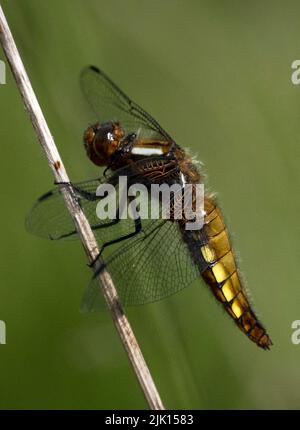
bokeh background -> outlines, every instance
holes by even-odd
[[[291,322],[300,318],[299,239],[300,87],[291,83],[291,63],[300,57],[299,19],[300,9],[299,2],[185,1],[144,1],[50,0],[2,0],[2,4],[26,67],[70,176],[74,181],[99,176],[99,170],[86,159],[82,144],[82,132],[91,119],[91,113],[80,92],[78,78],[81,69],[88,64],[95,64],[102,68],[135,100],[152,113],[180,144],[190,148],[204,164],[209,188],[216,191],[231,229],[235,246],[241,257],[241,267],[258,312],[270,333],[275,346],[268,352],[260,350],[235,327],[200,280],[189,288],[162,302],[128,310],[129,317],[165,404],[169,408],[220,409],[298,409],[300,405],[300,346],[291,342]],[[80,298],[90,276],[81,244],[49,242],[29,235],[24,229],[24,218],[34,199],[53,186],[53,178],[24,109],[13,79],[8,70],[7,84],[0,87],[0,172],[1,178],[0,317],[7,325],[7,345],[0,345],[0,408],[147,408],[146,404],[108,313],[84,315],[79,312]]]

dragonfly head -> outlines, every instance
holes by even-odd
[[[85,148],[88,156],[93,163],[99,166],[104,166],[108,165],[111,158],[118,148],[122,139],[124,136],[124,132],[119,122],[108,122],[103,124],[97,123],[88,127],[84,133],[83,139]]]

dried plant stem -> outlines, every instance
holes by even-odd
[[[45,153],[56,182],[69,183],[69,179],[57,149],[28,77],[14,41],[1,6],[0,7],[0,40],[20,92],[27,111],[28,112],[39,141]],[[119,301],[116,289],[108,272],[104,270],[99,277],[99,287],[103,293],[114,322],[128,356],[150,408],[154,410],[160,410],[164,409],[162,402],[151,375],[131,327]],[[89,261],[93,262],[99,254],[99,250],[97,242],[86,217],[78,204],[75,196],[70,187],[62,187],[61,189],[66,206],[74,222],[81,241]]]

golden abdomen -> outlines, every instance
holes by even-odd
[[[240,329],[253,341],[259,346],[267,350],[272,343],[265,329],[259,321],[252,309],[245,291],[242,286],[240,276],[237,269],[236,260],[232,249],[229,237],[222,215],[214,200],[206,195],[204,204],[206,213],[204,221],[204,230],[206,241],[200,248],[202,258],[208,263],[208,267],[201,273],[204,280],[208,284],[216,298],[222,303],[226,311],[234,320]]]

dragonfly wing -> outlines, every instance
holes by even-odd
[[[134,227],[134,221],[131,219],[124,219],[114,225],[111,219],[99,219],[96,212],[96,208],[102,197],[97,195],[97,191],[98,187],[106,184],[110,184],[114,186],[116,191],[115,199],[119,200],[119,177],[124,175],[127,179],[128,185],[143,182],[148,185],[158,180],[158,179],[167,181],[168,177],[176,175],[177,168],[173,160],[167,160],[162,157],[152,158],[150,160],[144,159],[115,171],[111,171],[105,176],[95,179],[72,184],[67,184],[63,186],[72,186],[73,190],[78,201],[84,211],[95,234],[102,242],[116,237],[120,234],[125,235],[126,231],[131,232]],[[45,238],[55,240],[68,240],[78,238],[73,221],[64,203],[60,188],[58,187],[41,196],[35,203],[26,218],[26,227],[29,232],[35,235]]]
[[[61,239],[65,237],[72,238],[76,238],[77,234],[72,234],[75,230],[73,221],[66,207],[61,194],[61,190],[57,187],[49,191],[37,199],[27,215],[25,225],[28,232],[37,236],[53,240]]]
[[[121,303],[125,306],[138,305],[149,303],[163,299],[177,292],[192,283],[199,275],[199,268],[191,257],[189,249],[183,239],[178,223],[160,219],[149,223],[140,233],[116,251],[107,259],[105,264],[115,283]],[[88,312],[101,310],[104,302],[96,273],[92,279],[83,297],[82,304],[82,310]]]
[[[151,138],[157,138],[169,141],[173,141],[169,135],[158,123],[155,119],[142,108],[134,102],[101,70],[94,66],[88,66],[82,72],[80,78],[80,82],[83,93],[95,114],[98,120],[102,123],[109,121],[119,121],[127,134],[134,132],[140,137]]]
[[[57,187],[40,197],[34,204],[26,218],[26,228],[30,233],[40,237],[55,240],[73,240],[79,238],[74,223],[66,207],[62,196],[61,189]],[[134,220],[130,219],[124,219],[115,224],[115,220],[107,218],[101,220],[97,215],[96,209],[98,204],[102,198],[96,194],[98,187],[107,183],[107,181],[113,181],[113,177],[97,179],[63,186],[71,186],[79,203],[88,219],[91,227],[95,234],[102,242],[118,236],[134,229]],[[118,188],[116,188],[116,196],[118,200]]]

